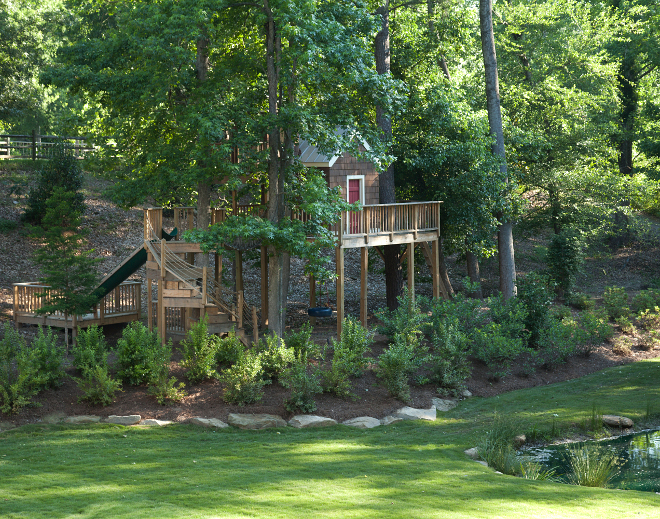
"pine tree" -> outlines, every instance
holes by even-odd
[[[76,194],[58,187],[46,202],[46,210],[43,222],[44,228],[34,228],[33,237],[43,239],[44,245],[35,252],[35,262],[40,266],[43,276],[40,281],[50,287],[50,292],[42,294],[45,299],[44,304],[36,313],[51,314],[58,311],[65,314],[65,341],[68,345],[68,331],[67,324],[69,316],[88,312],[98,299],[93,292],[97,281],[96,272],[93,266],[97,261],[89,257],[91,250],[84,250],[84,239],[87,233],[80,229],[81,221],[81,213],[74,205]]]

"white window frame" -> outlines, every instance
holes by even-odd
[[[365,196],[365,175],[347,175],[346,180],[346,201],[349,202],[349,190],[350,180],[359,180],[360,192],[360,204],[364,207],[366,199]]]

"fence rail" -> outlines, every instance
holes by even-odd
[[[0,134],[0,159],[47,159],[52,157],[52,149],[56,144],[61,143],[68,149],[72,150],[73,155],[77,158],[83,158],[87,152],[93,151],[97,148],[88,143],[85,137],[41,135],[34,129],[31,134],[27,135],[9,134]]]

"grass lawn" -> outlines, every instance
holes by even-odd
[[[107,425],[79,426],[29,426],[0,434],[0,518],[119,517],[375,517],[420,518],[443,517],[553,517],[607,518],[614,517],[659,517],[660,496],[650,493],[585,488],[548,482],[530,481],[498,474],[466,458],[462,450],[473,445],[495,413],[520,423],[521,432],[546,433],[553,429],[565,431],[589,422],[595,406],[599,412],[627,415],[641,423],[660,408],[660,360],[653,360],[611,369],[570,382],[511,393],[488,399],[470,399],[432,423],[401,423],[366,431],[341,426],[314,430],[285,429],[260,431],[210,430],[187,425],[152,428]]]

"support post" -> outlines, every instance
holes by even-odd
[[[147,306],[148,324],[148,328],[151,332],[153,329],[153,305],[152,282],[152,278],[147,278]],[[105,304],[103,299],[102,304],[102,311],[104,311]]]
[[[438,240],[433,240],[432,244],[431,257],[431,265],[433,285],[433,298],[435,299],[440,297],[440,285],[439,262],[439,244]]]
[[[309,308],[315,308],[317,303],[316,302],[316,282],[314,276],[310,274],[309,279],[309,285],[310,297]],[[309,317],[309,321],[312,326],[316,326],[316,317]]]
[[[237,293],[238,313],[238,329],[243,328],[243,319],[244,295],[242,290]]]
[[[408,292],[412,302],[414,302],[415,293],[414,286],[414,267],[415,269],[414,260],[414,253],[415,243],[409,243],[407,248],[408,248],[408,285]]]
[[[31,140],[31,157],[33,161],[36,161],[37,155],[37,130],[32,129]]]
[[[207,292],[207,268],[205,265],[202,270],[203,271],[202,282],[202,307],[200,316],[200,320],[206,316]]]
[[[361,268],[360,303],[360,319],[362,324],[366,329],[367,325],[367,321],[368,307],[367,303],[368,265],[368,247],[361,247]]]
[[[338,341],[341,337],[343,320],[344,316],[344,251],[339,245],[336,249],[336,269],[337,273],[336,290],[337,320],[337,335]]]
[[[236,275],[236,291],[239,292],[243,291],[244,287],[243,286],[243,273],[242,252],[237,250],[235,255]]]
[[[158,319],[157,324],[162,344],[165,344],[166,340],[166,329],[165,310],[163,298],[165,283],[166,271],[165,264],[166,266],[165,251],[165,240],[161,239],[161,249],[160,253],[161,257],[161,274],[158,285]]]
[[[258,320],[257,314],[257,310],[255,306],[253,306],[252,309],[252,315],[253,337],[253,341],[256,345],[259,339]]]

